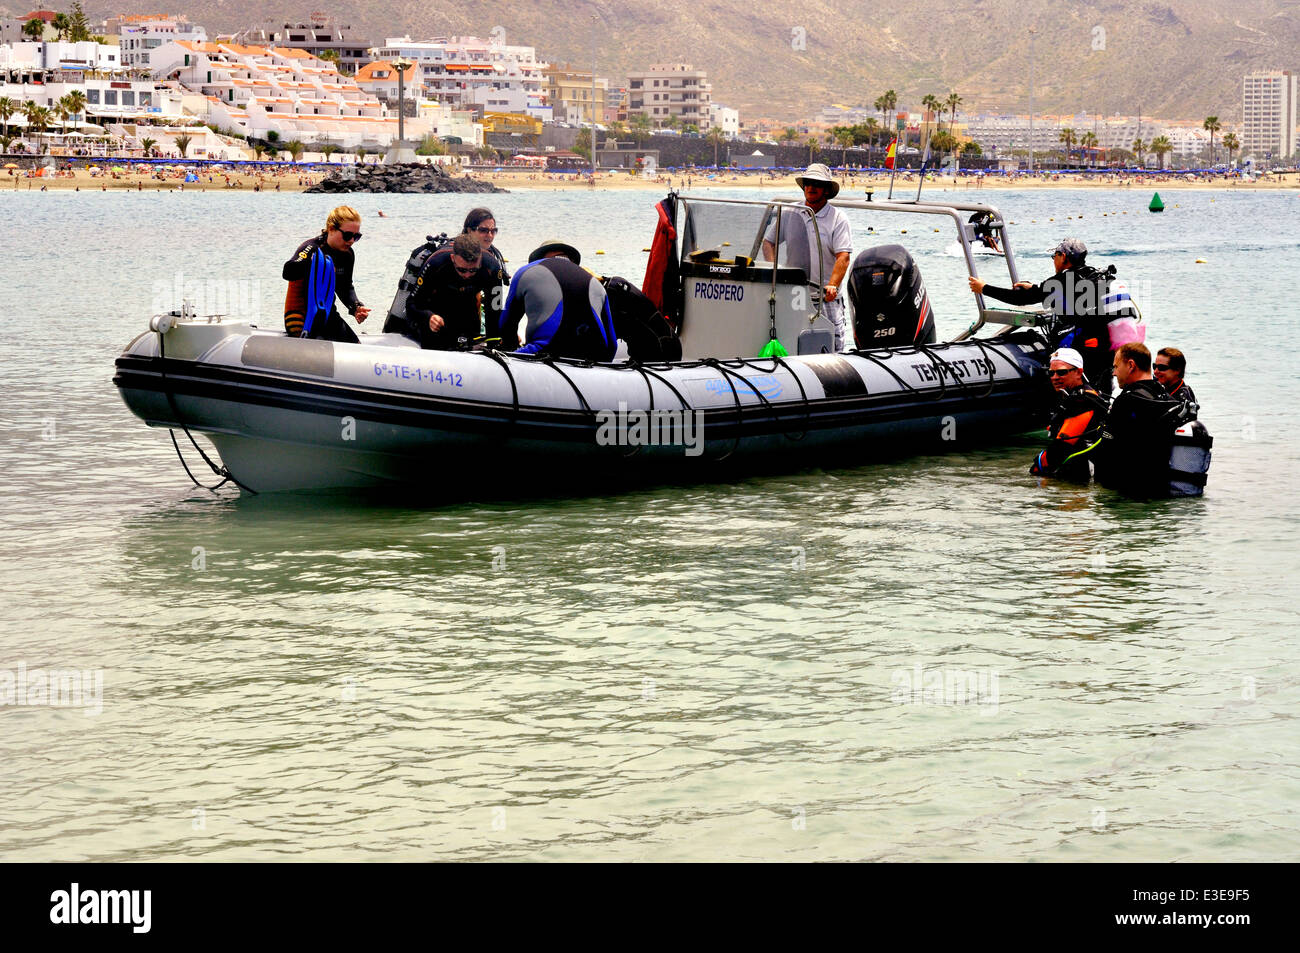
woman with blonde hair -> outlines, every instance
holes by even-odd
[[[326,339],[347,343],[358,343],[358,337],[343,320],[334,304],[335,296],[359,324],[371,313],[358,299],[353,285],[354,245],[361,237],[359,212],[348,206],[339,206],[331,211],[320,234],[302,243],[283,267],[282,276],[288,282],[284,310],[285,329],[290,336]]]

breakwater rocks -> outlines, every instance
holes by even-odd
[[[342,167],[318,184],[304,190],[309,193],[492,193],[507,191],[484,181],[452,176],[439,166],[408,163],[376,166],[352,165]]]

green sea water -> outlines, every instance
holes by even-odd
[[[1023,273],[1036,280],[1051,271],[1044,250],[1068,233],[1086,239],[1096,265],[1115,264],[1140,297],[1153,345],[1182,347],[1216,447],[1205,498],[1134,504],[1099,488],[1041,482],[1027,474],[1036,436],[977,451],[830,470],[805,467],[722,485],[643,487],[578,498],[527,494],[487,498],[458,483],[455,463],[430,477],[422,503],[297,496],[243,498],[193,489],[163,432],[147,428],[124,408],[111,383],[114,357],[178,291],[277,327],[283,293],[279,265],[338,200],[327,196],[206,193],[0,193],[16,233],[0,261],[7,333],[0,337],[0,590],[0,710],[0,749],[11,780],[0,792],[0,857],[11,860],[476,859],[593,860],[1290,860],[1300,855],[1296,716],[1300,714],[1300,651],[1296,640],[1298,376],[1288,364],[1299,315],[1292,287],[1300,246],[1295,192],[1175,191],[1163,216],[1149,215],[1145,190],[959,193],[999,205],[1012,221]],[[487,197],[502,228],[498,243],[516,267],[544,237],[566,237],[596,270],[641,278],[657,194],[535,192]],[[364,216],[356,283],[378,326],[408,252],[427,232],[453,231],[478,196],[348,196]],[[918,255],[944,336],[965,327],[972,303],[949,235],[854,212],[855,247],[901,240]],[[51,705],[29,690],[52,670],[78,673],[81,707]]]

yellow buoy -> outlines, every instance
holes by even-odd
[[[721,243],[723,247],[727,247],[731,245],[730,241],[725,241]]]
[[[1203,263],[1207,263],[1207,260],[1204,258],[1197,258],[1194,262],[1199,264]]]
[[[606,251],[602,250],[597,250],[594,254],[600,255],[604,255]]]
[[[901,234],[907,234],[907,229],[902,229],[901,232]]]
[[[940,232],[940,230],[939,228],[935,228],[932,230],[936,233]]]
[[[647,253],[651,251],[651,248],[647,247],[646,247],[642,249],[643,252],[647,252]]]

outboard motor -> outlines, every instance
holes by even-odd
[[[854,332],[859,349],[935,343],[936,330],[928,296],[918,267],[909,253],[901,245],[883,245],[866,249],[859,254],[851,267],[849,279],[849,295],[854,311]]]

